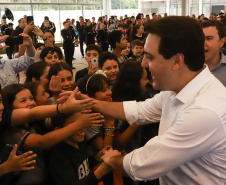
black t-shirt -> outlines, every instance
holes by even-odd
[[[48,166],[49,168],[48,169],[51,175],[52,180],[58,185],[69,185],[67,184],[74,185],[94,185],[98,184],[98,181],[93,172],[90,172],[88,157],[87,152],[87,148],[85,142],[79,143],[79,149],[76,148],[64,142],[62,142],[52,148],[49,154]]]

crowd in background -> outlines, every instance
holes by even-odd
[[[55,45],[54,34],[56,30],[55,24],[45,15],[43,23],[40,27],[31,23],[27,24],[26,16],[18,20],[18,26],[13,30],[13,23],[6,24],[6,18],[2,19],[0,43],[6,42],[12,35],[15,42],[11,41],[8,46],[1,45],[0,49],[5,49],[9,60],[0,60],[0,82],[1,86],[0,101],[0,139],[1,143],[0,154],[0,184],[37,184],[104,184],[125,185],[138,184],[129,178],[121,175],[101,160],[101,152],[111,147],[127,153],[145,145],[148,140],[158,135],[159,121],[153,124],[139,126],[135,124],[131,125],[126,121],[120,120],[92,111],[96,100],[114,102],[128,101],[132,100],[143,101],[153,97],[161,91],[153,89],[153,77],[149,69],[141,65],[144,55],[148,55],[144,50],[147,37],[146,26],[167,16],[162,17],[154,13],[150,16],[141,14],[129,17],[105,16],[99,17],[96,23],[94,16],[91,21],[80,16],[78,20],[68,19],[63,22],[61,33],[63,40],[63,50]],[[224,49],[226,18],[222,12],[218,15],[211,14],[209,19],[202,14],[197,18],[192,16],[202,27],[206,41],[204,46],[205,52],[205,62],[213,74],[226,86],[225,68],[226,58]],[[75,46],[79,46],[81,54],[89,66],[73,74],[73,64]],[[59,102],[62,93],[74,91],[66,97],[70,97],[63,103]],[[151,181],[139,182],[139,184],[159,184],[158,179]],[[37,37],[42,39],[42,43],[37,42]],[[23,42],[19,43],[19,37]],[[82,99],[83,95],[88,99]],[[82,47],[86,45],[85,51]]]

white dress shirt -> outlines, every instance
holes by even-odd
[[[134,123],[139,124],[146,124],[153,122],[160,121],[159,135],[149,140],[144,147],[135,150],[125,156],[123,162],[124,169],[133,180],[151,180],[160,177],[160,183],[163,185],[189,185],[196,184],[209,185],[226,184],[226,88],[212,75],[207,66],[206,68],[191,81],[177,94],[171,91],[161,92],[153,98],[149,99],[144,102],[124,102],[123,105],[127,120],[130,124]]]

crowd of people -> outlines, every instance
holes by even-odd
[[[109,21],[107,16],[99,17],[97,24],[94,17],[90,20],[80,16],[77,22],[73,19],[65,19],[61,33],[63,40],[63,50],[55,44],[56,25],[45,15],[43,24],[39,27],[31,23],[27,24],[26,17],[19,19],[17,28],[13,31],[13,23],[6,24],[6,20],[2,19],[0,43],[12,43],[8,45],[0,45],[0,49],[6,49],[9,60],[0,60],[0,184],[21,185],[66,184],[83,185],[101,184],[106,185],[129,185],[146,184],[150,185],[167,184],[226,184],[226,160],[226,120],[226,72],[226,51],[225,47],[226,37],[226,18],[222,12],[216,17],[211,14],[210,18],[205,18],[203,14],[198,18],[185,16],[166,16],[162,17],[153,13],[151,17],[140,12],[137,16],[125,17],[110,16]],[[74,73],[72,64],[75,46],[79,44],[81,55],[86,61],[89,66]],[[15,41],[21,39],[22,43],[18,41],[7,42],[11,35]],[[43,43],[37,43],[37,37],[42,39]],[[84,43],[86,47],[84,52]]]

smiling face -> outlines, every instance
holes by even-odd
[[[62,90],[69,91],[70,91],[74,90],[75,86],[75,82],[74,80],[71,72],[67,70],[64,69],[60,71],[57,75],[59,78],[61,82],[61,84]]]
[[[74,146],[78,144],[76,143],[82,142],[84,140],[85,132],[85,130],[87,129],[83,128],[77,131],[66,140],[67,143],[72,145]],[[66,126],[77,120],[81,114],[79,113],[74,113],[73,115],[67,118],[65,123],[64,126]]]
[[[169,59],[165,59],[162,55],[159,54],[159,46],[161,38],[157,35],[153,34],[149,34],[146,41],[144,48],[145,53],[142,62],[142,67],[146,68],[148,67],[152,74],[153,84],[152,84],[154,89],[159,90],[163,90],[161,91],[167,90],[171,90],[170,87],[171,82],[170,81],[172,74],[172,65],[173,60]]]
[[[36,91],[37,91],[36,94],[36,98],[35,96],[36,101],[35,101],[37,106],[44,105],[50,105],[50,101],[49,99],[50,95],[47,93],[42,85],[39,85]]]
[[[219,37],[217,28],[213,26],[211,26],[209,27],[203,28],[203,30],[205,37],[204,50],[205,48],[205,61],[207,64],[215,60],[215,59],[219,58],[220,54],[220,50],[224,44],[224,38],[220,39]]]
[[[40,77],[40,81],[39,81],[41,85],[45,88],[46,92],[49,88],[48,87],[49,80],[48,79],[48,73],[50,68],[48,65],[45,70],[44,70],[42,75]]]
[[[103,88],[102,90],[95,93],[95,97],[94,98],[101,101],[111,101],[112,92],[109,88],[109,85],[107,84],[103,81],[104,85],[103,83]]]
[[[106,72],[105,74],[112,84],[115,82],[119,69],[119,65],[118,65],[117,61],[113,60],[106,60],[104,64],[103,65],[102,70]]]
[[[35,107],[36,105],[33,97],[30,91],[31,90],[25,89],[16,94],[15,99],[13,103],[13,108],[15,109],[26,108],[30,108],[28,109]]]
[[[44,59],[45,61],[46,62],[51,65],[52,64],[57,63],[55,62],[59,62],[59,58],[57,53],[56,52],[52,53],[51,52],[50,50],[49,52]]]

